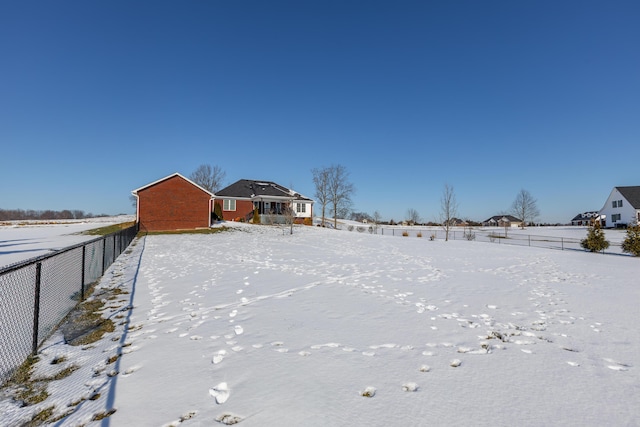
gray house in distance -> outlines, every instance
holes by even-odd
[[[601,221],[601,226],[604,226],[604,222],[602,222],[602,217],[598,211],[591,211],[587,212],[584,212],[577,215],[571,220],[571,225],[580,226],[587,226],[591,225],[594,221]]]
[[[522,224],[522,220],[519,219],[514,216],[510,215],[496,215],[482,222],[483,227],[484,226],[511,227],[518,227]]]

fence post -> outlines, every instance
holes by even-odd
[[[561,237],[561,250],[564,250],[564,246],[563,237]]]
[[[33,330],[32,353],[33,357],[37,354],[38,342],[39,316],[40,300],[41,276],[41,264],[39,261],[36,265],[35,293],[34,302],[34,311]]]
[[[85,297],[85,276],[86,254],[86,246],[85,244],[82,248],[82,258],[81,279],[81,290],[80,301],[84,301]]]
[[[531,235],[528,235],[528,246],[531,246]]]

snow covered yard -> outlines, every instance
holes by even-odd
[[[130,292],[108,303],[104,315],[117,321],[117,329],[92,346],[71,347],[56,333],[43,348],[34,372],[44,377],[71,365],[79,368],[64,379],[49,383],[49,399],[24,409],[8,398],[0,401],[0,425],[14,425],[29,419],[35,412],[53,406],[54,414],[72,413],[54,425],[167,426],[205,426],[237,422],[247,426],[401,426],[432,425],[517,426],[564,425],[638,425],[640,385],[639,264],[636,258],[462,241],[432,241],[300,227],[290,236],[278,228],[247,225],[215,235],[156,235],[141,239],[109,269],[99,286],[103,289],[119,288]],[[65,363],[51,364],[63,355]]]
[[[0,223],[0,267],[1,267],[49,253],[69,246],[96,238],[97,237],[79,233],[101,227],[133,221],[135,221],[135,216],[126,215],[111,217],[100,217],[77,220],[52,220],[40,221],[36,220],[18,221],[8,221]]]

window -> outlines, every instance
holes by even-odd
[[[228,199],[224,199],[223,204],[223,210],[228,211],[235,211],[236,209],[236,201],[234,200]]]
[[[621,220],[621,214],[612,214],[611,218],[614,223]]]
[[[620,200],[618,202],[618,207],[622,207],[623,206],[623,202],[624,201]]]
[[[305,213],[306,211],[306,203],[296,203],[296,212],[299,213]]]
[[[617,201],[613,200],[615,201],[612,201],[612,207],[615,208],[617,207]]]

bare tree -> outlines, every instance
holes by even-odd
[[[351,195],[355,192],[355,188],[352,183],[349,182],[349,174],[346,168],[341,165],[334,165],[329,168],[329,182],[328,186],[329,192],[329,200],[332,206],[333,217],[334,221],[334,228],[337,228],[337,219],[340,213],[347,213],[351,205]]]
[[[457,209],[458,207],[453,187],[448,184],[445,184],[442,194],[441,198],[441,202],[440,221],[445,231],[445,241],[448,241],[449,234],[450,230],[453,225],[454,219],[457,214]]]
[[[532,222],[540,213],[537,206],[537,202],[527,190],[522,189],[517,195],[512,205],[511,210],[514,216],[521,220],[521,228],[524,228],[527,222]]]
[[[213,194],[220,189],[226,174],[220,166],[212,166],[208,164],[202,164],[188,177],[195,183]]]
[[[295,222],[296,215],[295,210],[293,206],[294,202],[294,199],[290,199],[289,203],[282,208],[282,213],[284,220],[285,226],[290,226],[290,234],[293,234],[293,226]]]
[[[414,225],[420,222],[420,216],[417,210],[413,208],[411,208],[407,210],[407,221],[408,221],[410,225]]]
[[[374,223],[374,229],[376,235],[377,233],[378,225],[381,221],[381,215],[378,210],[374,211],[372,219]]]
[[[315,188],[315,193],[314,195],[321,208],[321,223],[323,227],[325,226],[326,208],[329,203],[329,180],[330,172],[329,168],[312,169],[313,181]]]

